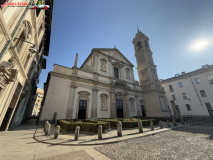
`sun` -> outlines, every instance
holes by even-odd
[[[208,41],[206,40],[200,40],[196,42],[193,46],[194,49],[199,50],[203,49],[204,48],[208,45]]]

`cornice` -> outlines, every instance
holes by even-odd
[[[196,75],[202,73],[210,71],[213,71],[213,67],[210,67],[206,69],[201,69],[197,70],[187,73],[183,74],[185,75],[181,75],[178,77],[174,77],[167,79],[166,79],[159,83],[162,84],[174,81],[185,78],[189,78],[188,77]]]

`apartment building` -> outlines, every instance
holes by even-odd
[[[213,117],[213,109],[212,111],[213,105],[213,65],[205,65],[199,69],[188,73],[182,72],[182,74],[176,74],[175,77],[163,80],[160,80],[163,88],[166,93],[167,103],[170,109],[170,113],[176,117],[180,116],[180,115],[184,117],[194,116],[198,116]]]
[[[8,1],[9,3],[0,8],[0,131],[6,131],[9,127],[13,127],[19,125],[28,118],[28,112],[33,112],[29,110],[32,99],[35,94],[36,94],[37,86],[39,82],[39,76],[42,69],[46,69],[46,60],[44,56],[49,56],[49,50],[52,19],[53,4],[54,0],[43,0],[41,4],[49,5],[49,9],[30,9],[27,7],[37,4],[37,0],[22,0],[20,1],[28,5],[21,7],[13,7],[9,6],[10,2],[21,2],[17,0],[1,0],[1,5]]]

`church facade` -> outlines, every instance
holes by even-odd
[[[70,68],[55,64],[52,72],[49,72],[47,80],[45,84],[45,94],[42,109],[40,115],[40,121],[46,119],[50,121],[52,120],[55,112],[57,112],[57,119],[75,119],[98,118],[129,118],[133,116],[154,117],[169,117],[170,115],[167,103],[165,97],[165,92],[163,91],[158,78],[156,67],[157,67],[154,63],[149,45],[149,41],[148,37],[138,30],[138,32],[132,42],[135,49],[135,55],[137,62],[137,67],[139,82],[134,80],[133,64],[116,48],[93,48],[90,54],[79,69],[77,66],[78,53],[76,56],[74,67]]]

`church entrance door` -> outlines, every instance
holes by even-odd
[[[142,116],[145,117],[146,117],[145,112],[144,105],[141,105]]]
[[[117,116],[117,118],[124,118],[123,111],[123,101],[121,100],[116,100]]]
[[[87,101],[85,100],[80,100],[79,103],[79,108],[78,115],[78,119],[86,119],[86,115]]]

